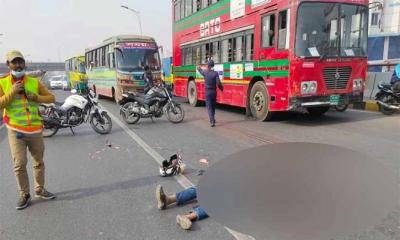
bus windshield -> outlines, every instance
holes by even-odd
[[[118,48],[116,52],[117,68],[122,71],[128,71],[130,72],[143,70],[145,66],[149,66],[150,70],[160,70],[160,61],[158,52],[157,48],[147,47],[139,47],[133,46],[135,47],[125,45],[125,46]]]
[[[85,74],[86,73],[85,64],[84,62],[79,62],[78,67],[78,72],[81,73]]]
[[[367,47],[368,11],[367,7],[356,5],[332,3],[305,3],[300,5],[298,12],[297,22],[295,51],[297,56],[304,57],[348,57],[359,56],[363,57],[367,55]]]

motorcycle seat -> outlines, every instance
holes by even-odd
[[[134,97],[135,101],[136,101],[141,104],[144,105],[145,105],[144,100],[144,98],[136,96]]]
[[[392,89],[392,85],[390,84],[381,84],[380,83],[379,88],[383,89],[390,90]]]

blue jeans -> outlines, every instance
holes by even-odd
[[[181,205],[197,199],[197,191],[196,187],[191,187],[189,188],[184,190],[180,192],[176,193],[177,205]],[[201,220],[207,218],[208,216],[204,209],[203,209],[200,207],[194,207],[193,209],[197,216],[197,220]]]

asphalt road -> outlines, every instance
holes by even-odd
[[[199,180],[199,170],[207,170],[199,164],[199,159],[208,158],[211,164],[235,152],[256,146],[280,142],[311,142],[332,144],[349,148],[360,152],[396,170],[399,169],[400,140],[400,115],[388,117],[379,113],[350,111],[344,113],[332,112],[321,118],[312,118],[303,114],[281,114],[273,122],[262,122],[245,120],[243,110],[224,106],[220,106],[217,111],[217,128],[209,128],[205,107],[194,108],[184,103],[186,114],[185,121],[180,124],[172,124],[164,118],[156,119],[154,123],[149,119],[141,119],[137,125],[119,125],[117,121],[113,121],[113,130],[111,134],[103,136],[98,135],[86,124],[75,129],[75,137],[68,129],[60,130],[56,136],[46,140],[46,153],[45,157],[47,188],[58,195],[57,201],[46,202],[35,200],[29,208],[23,211],[15,211],[17,194],[5,129],[0,127],[0,191],[2,195],[0,202],[0,240],[34,239],[213,239],[236,239],[223,226],[212,219],[208,219],[195,224],[193,231],[187,232],[180,229],[175,222],[175,216],[192,208],[196,203],[163,211],[157,210],[154,195],[155,186],[161,182],[169,192],[182,190],[182,186],[173,178],[160,178],[155,153],[166,158],[179,151],[187,165],[185,176],[191,183],[196,184]],[[358,239],[379,240],[400,239],[400,214],[394,211],[384,222],[348,239]],[[119,119],[119,107],[110,100],[101,100],[101,104],[115,117]],[[140,138],[150,149],[144,150],[132,136]],[[67,92],[55,91],[59,102],[67,96]],[[112,142],[112,149],[106,146],[107,141]]]

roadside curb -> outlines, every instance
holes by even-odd
[[[355,103],[349,106],[350,108],[360,110],[371,111],[375,112],[379,112],[379,107],[375,100],[368,100],[363,102],[357,103]]]

